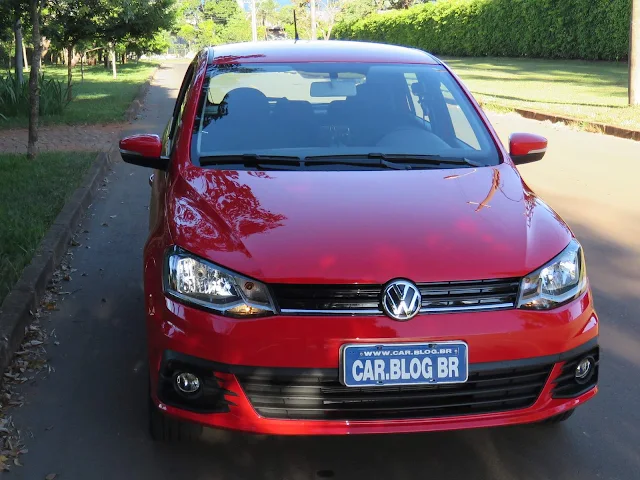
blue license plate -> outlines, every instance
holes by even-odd
[[[348,387],[364,387],[402,385],[465,383],[468,377],[468,345],[461,341],[450,342],[411,344],[371,344],[367,345],[357,344],[343,346],[341,359],[342,363],[341,376],[344,385]]]

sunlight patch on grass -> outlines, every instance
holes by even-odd
[[[525,109],[574,118],[580,121],[604,123],[631,129],[640,129],[640,107],[628,107],[627,89],[628,79],[627,64],[618,62],[589,62],[583,61],[498,58],[444,58],[444,60],[461,78],[480,102],[488,109],[511,110],[515,108]]]
[[[63,124],[89,124],[119,122],[124,121],[124,114],[137,94],[141,85],[148,79],[158,64],[151,62],[141,62],[122,65],[118,65],[118,75],[116,79],[112,78],[111,70],[107,70],[101,65],[85,67],[84,81],[81,77],[79,65],[73,71],[73,95],[74,99],[67,107],[62,115],[41,117],[40,125]],[[44,65],[44,73],[46,77],[53,78],[67,82],[67,66]],[[24,127],[29,124],[25,112],[24,116],[4,120],[0,119],[0,128]]]

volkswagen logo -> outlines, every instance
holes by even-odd
[[[382,308],[386,315],[396,320],[403,321],[409,320],[419,313],[422,305],[422,301],[421,294],[417,286],[412,282],[405,280],[396,280],[389,283],[384,290],[382,294]]]

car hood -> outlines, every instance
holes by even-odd
[[[523,276],[557,255],[570,242],[571,232],[561,219],[526,186],[513,166],[502,164],[494,167],[405,171],[275,171],[263,172],[214,170],[191,166],[181,171],[170,187],[167,208],[171,236],[176,245],[230,269],[267,282],[304,283],[383,283],[399,276],[420,282],[487,279]]]

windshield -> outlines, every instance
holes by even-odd
[[[261,157],[262,164],[268,164],[264,159],[284,156],[296,159],[340,156],[351,159],[360,156],[395,156],[393,160],[417,155],[459,159],[445,165],[495,165],[499,163],[498,152],[482,120],[450,74],[440,65],[340,63],[301,63],[297,64],[237,64],[212,66],[209,70],[194,127],[191,156],[194,164],[215,166],[215,159],[226,156]],[[440,164],[429,160],[423,168],[438,168]],[[227,162],[217,167],[231,168]],[[325,168],[331,162],[323,162]]]

